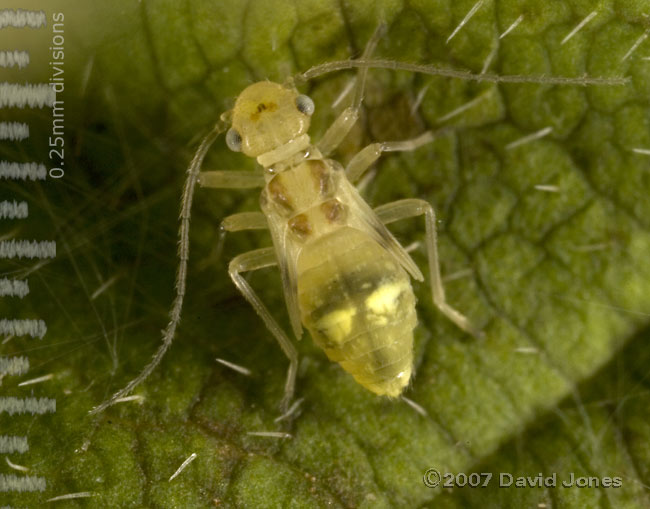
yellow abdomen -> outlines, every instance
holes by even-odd
[[[397,397],[410,380],[413,358],[413,329],[417,323],[415,300],[408,275],[390,253],[364,232],[348,227],[343,227],[306,245],[298,258],[298,295],[302,321],[316,342],[332,361],[336,361],[362,385],[376,394]]]

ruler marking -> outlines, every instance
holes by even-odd
[[[4,82],[0,84],[0,108],[13,107],[23,108],[27,106],[31,108],[35,108],[52,107],[56,99],[56,93],[52,87],[48,84],[34,84],[26,83],[22,85],[14,83]]]
[[[5,161],[0,161],[0,178],[3,178],[17,180],[45,180],[47,173],[45,165],[33,162],[29,163],[17,163]]]
[[[29,138],[29,128],[28,124],[19,122],[0,122],[0,139],[7,139],[13,141],[18,141]]]
[[[11,474],[6,475],[4,474],[0,474],[0,492],[7,492],[11,491],[18,492],[26,492],[45,491],[46,487],[46,482],[45,478],[36,476],[19,476]]]
[[[0,334],[7,336],[21,336],[28,335],[34,338],[37,337],[42,340],[47,331],[47,326],[43,320],[27,319],[0,319]]]
[[[8,241],[0,241],[0,259],[27,258],[31,259],[36,258],[42,259],[47,258],[56,258],[56,241],[46,241],[10,240]]]
[[[21,69],[29,65],[30,61],[30,57],[28,51],[21,51],[16,50],[12,51],[0,51],[0,67],[4,67],[7,68],[17,66]]]
[[[0,11],[0,29],[7,27],[20,28],[28,27],[31,28],[41,28],[46,26],[46,15],[44,11],[36,11],[21,9],[4,9]]]
[[[29,370],[29,361],[27,357],[23,356],[16,356],[12,357],[0,357],[0,377],[7,375],[21,375],[27,373]]]
[[[11,202],[5,200],[5,201],[0,202],[0,219],[23,219],[28,217],[28,204],[26,201],[16,202],[15,200]]]
[[[56,92],[49,84],[11,83],[0,83],[0,108],[35,108],[52,107],[56,100]],[[0,259],[25,258],[54,258],[56,254],[56,243],[52,241],[20,240],[0,241]],[[56,412],[56,400],[51,398],[28,398],[0,397],[0,414],[40,414]],[[0,30],[6,27],[38,29],[47,26],[46,15],[44,10],[0,9]],[[0,179],[29,180],[45,180],[48,172],[43,164],[0,161]],[[25,475],[0,474],[0,492],[44,492],[47,484],[45,477]],[[0,319],[0,335],[28,335],[42,339],[48,329],[43,320],[26,320]],[[0,140],[18,141],[28,139],[31,133],[28,124],[19,122],[0,122]],[[0,377],[7,375],[21,375],[29,371],[29,359],[24,356],[0,357]],[[0,204],[0,219],[25,219],[29,214],[27,201],[3,200]],[[3,50],[0,54],[0,68],[17,67],[22,70],[30,64],[30,56],[27,51]],[[5,435],[0,435],[0,454],[27,453],[29,446],[26,437]],[[27,280],[11,280],[3,277],[0,281],[0,297],[11,296],[22,298],[30,292]]]
[[[29,413],[33,415],[38,414],[52,413],[56,412],[56,400],[51,398],[37,398],[33,397],[27,398],[5,397],[0,397],[0,413],[7,412],[10,416],[16,414],[22,414]]]
[[[27,438],[23,436],[0,435],[0,453],[4,454],[21,453],[26,453],[29,449]]]
[[[0,279],[0,297],[8,296],[11,297],[17,297],[22,298],[29,294],[29,286],[27,280],[17,280],[15,279],[11,280],[7,278],[2,278],[4,279]]]

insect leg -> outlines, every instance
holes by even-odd
[[[290,361],[285,387],[285,391],[281,406],[282,410],[286,411],[294,393],[298,359],[297,350],[287,335],[270,313],[257,294],[246,280],[240,273],[278,265],[274,249],[269,247],[247,252],[239,255],[230,262],[229,273],[233,281],[241,293],[252,306],[264,322],[266,326],[271,332]]]
[[[433,207],[426,201],[419,199],[404,199],[376,207],[375,212],[384,224],[388,224],[400,220],[425,214],[426,234],[426,242],[431,286],[434,303],[443,313],[461,329],[477,337],[482,337],[482,332],[473,326],[468,318],[452,307],[446,301],[445,294],[441,276],[437,249],[436,218]]]
[[[253,188],[260,188],[264,186],[265,182],[263,174],[257,172],[245,171],[206,171],[199,173],[198,182],[201,187],[212,188],[246,189]],[[247,212],[226,217],[222,222],[220,226],[219,236],[215,250],[209,257],[210,261],[218,260],[221,256],[227,231],[237,231],[251,229],[267,229],[268,227],[266,220],[262,214],[257,212]]]
[[[323,156],[326,156],[336,149],[346,136],[359,117],[359,112],[363,98],[368,67],[360,67],[358,71],[353,91],[353,100],[352,105],[346,108],[332,124],[318,143],[317,147]],[[384,26],[380,25],[369,40],[360,59],[368,59],[374,51],[380,38],[385,30]]]
[[[267,229],[268,225],[267,220],[263,213],[259,212],[243,212],[231,215],[224,218],[221,224],[221,229],[225,231],[233,232],[246,230],[259,229]]]
[[[355,183],[363,174],[380,156],[383,152],[400,151],[411,151],[416,149],[423,145],[431,142],[435,138],[432,131],[427,131],[414,139],[376,143],[372,143],[361,150],[351,159],[346,168],[346,174],[351,183]]]
[[[244,189],[253,188],[262,188],[265,184],[264,176],[260,173],[248,171],[205,171],[198,174],[198,182],[201,187],[216,188]]]
[[[219,236],[215,252],[214,259],[220,259],[227,232],[234,232],[248,230],[261,230],[268,229],[268,223],[263,213],[259,212],[241,212],[225,217],[222,221],[219,230]]]

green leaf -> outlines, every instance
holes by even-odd
[[[3,316],[46,319],[49,332],[43,340],[15,337],[1,345],[1,356],[27,355],[31,365],[28,375],[3,377],[1,396],[57,398],[57,413],[39,416],[0,414],[1,435],[28,435],[29,451],[7,457],[48,481],[45,493],[2,492],[2,504],[31,508],[59,495],[86,492],[94,496],[58,502],[61,507],[545,507],[647,507],[650,502],[650,435],[647,385],[650,264],[650,141],[650,47],[646,1],[486,1],[449,41],[476,1],[300,1],[151,0],[60,4],[65,16],[66,177],[41,184],[10,182],[5,193],[30,201],[30,219],[6,224],[3,235],[57,240],[58,257],[50,263],[2,261],[6,277],[29,277],[31,294],[23,300],[2,297]],[[363,117],[336,155],[344,163],[369,142],[412,137],[429,128],[447,127],[432,144],[410,153],[384,155],[364,193],[373,206],[405,197],[425,197],[438,211],[440,255],[448,301],[485,329],[484,341],[464,335],[432,305],[429,287],[417,284],[416,374],[406,396],[427,411],[423,416],[401,400],[387,401],[366,391],[314,346],[308,335],[298,344],[301,358],[296,395],[304,401],[293,418],[276,423],[288,363],[255,313],[237,293],[226,273],[229,258],[271,242],[267,235],[254,232],[229,235],[222,259],[214,258],[219,221],[229,213],[259,208],[256,192],[198,190],[192,215],[191,252],[185,310],[175,343],[159,367],[135,392],[143,400],[119,403],[93,418],[86,413],[140,372],[158,346],[173,295],[178,209],[185,170],[199,141],[244,87],[257,80],[283,80],[318,63],[357,56],[381,20],[389,27],[376,52],[377,57],[471,70],[534,76],[631,77],[625,87],[472,82],[383,70],[370,70]],[[305,87],[316,103],[312,135],[317,140],[346,104],[333,105],[355,73],[341,72],[321,77]],[[9,111],[12,118],[30,118],[35,125],[30,142],[0,144],[2,160],[47,160],[48,112]],[[488,488],[427,488],[422,477],[431,467],[442,473],[493,473]],[[48,80],[49,28],[42,35],[21,33],[21,41],[43,36],[27,74],[0,68],[0,81]],[[284,326],[288,326],[279,278],[275,271],[260,271],[249,278]],[[253,162],[228,150],[220,138],[206,158],[205,169],[253,169]],[[498,487],[499,474],[557,476],[557,488]],[[621,477],[621,487],[561,487],[571,476]],[[424,239],[421,219],[393,227],[403,245]],[[247,378],[215,362],[217,357],[248,367],[254,373]],[[55,377],[38,385],[19,387],[19,382],[50,373]],[[197,458],[170,482],[173,472],[194,452]],[[564,43],[566,36],[594,10],[598,13]],[[259,431],[289,433],[291,438],[252,436]],[[424,271],[426,256],[420,247],[412,255]],[[523,138],[549,128],[548,135],[522,144]],[[25,476],[5,465],[0,474]],[[522,15],[521,23],[499,38]]]

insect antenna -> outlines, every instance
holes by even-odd
[[[361,56],[358,60],[366,60],[370,58],[374,52],[379,41],[387,32],[387,25],[382,22],[377,27],[367,43],[365,48]],[[363,92],[365,89],[365,83],[369,67],[362,67],[356,78],[359,82],[355,88],[355,95],[352,103],[353,107],[360,107],[363,97]]]
[[[386,59],[370,59],[361,58],[353,60],[334,61],[314,66],[306,71],[295,76],[293,81],[298,85],[328,73],[355,68],[377,68],[408,71],[417,73],[468,80],[499,83],[537,83],[555,85],[579,85],[583,86],[596,85],[610,86],[615,85],[625,85],[630,81],[630,77],[593,77],[586,75],[576,77],[535,75],[502,75],[486,73],[476,73],[466,70],[390,60]]]
[[[182,198],[180,213],[179,241],[178,254],[179,263],[175,281],[176,295],[169,313],[170,320],[163,333],[162,343],[151,360],[140,373],[124,387],[89,412],[91,415],[101,412],[129,393],[147,378],[160,362],[173,341],[176,329],[180,321],[184,297],[186,288],[187,264],[189,257],[189,236],[191,209],[196,182],[206,153],[217,138],[226,128],[226,123],[222,119],[215,126],[202,140],[188,168]]]

